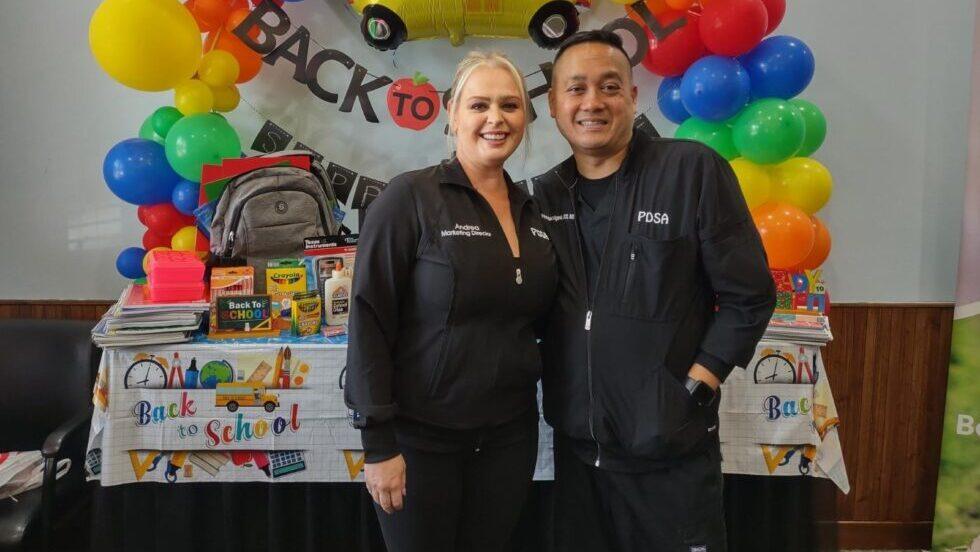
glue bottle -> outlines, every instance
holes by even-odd
[[[347,323],[350,310],[351,284],[350,270],[344,268],[343,263],[338,261],[332,271],[332,276],[324,281],[323,297],[325,320],[328,325],[343,325]]]

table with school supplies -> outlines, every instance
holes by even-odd
[[[363,459],[358,432],[350,426],[342,388],[346,351],[345,336],[214,341],[199,337],[188,343],[105,348],[93,396],[95,405],[86,469],[90,479],[99,480],[93,517],[93,544],[110,549],[140,549],[148,542],[166,543],[168,548],[213,549],[270,549],[383,550],[373,508],[363,486]],[[755,524],[758,516],[774,516],[768,502],[792,495],[794,502],[773,526],[794,528],[772,542],[810,538],[793,519],[813,520],[809,481],[825,477],[844,490],[848,487],[836,431],[836,412],[817,344],[768,341],[761,343],[746,369],[736,369],[723,388],[719,429],[726,476],[726,499],[738,502],[726,514],[730,534]],[[536,480],[516,536],[525,550],[537,549],[546,536],[552,462],[552,431],[542,420]],[[222,529],[200,520],[238,519]],[[820,500],[833,503],[833,493],[824,490]],[[168,531],[167,526],[182,526],[182,531]],[[813,488],[828,489],[826,482]]]
[[[358,431],[351,427],[343,396],[343,373],[346,357],[345,340],[312,336],[212,343],[203,338],[191,343],[105,349],[94,394],[95,410],[89,445],[89,476],[105,486],[149,482],[237,482],[252,481],[349,482],[362,478],[363,458]],[[748,368],[735,370],[722,388],[719,432],[726,473],[758,475],[803,475],[830,478],[845,492],[849,489],[836,429],[839,422],[818,345],[763,340]],[[552,479],[552,433],[542,420],[536,479]]]

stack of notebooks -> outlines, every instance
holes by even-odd
[[[131,284],[123,292],[119,299],[106,313],[92,331],[92,339],[99,347],[114,346],[135,346],[186,342],[192,340],[192,333],[198,330],[209,309],[209,303],[206,298],[194,301],[182,302],[149,302],[145,292],[145,285]]]
[[[775,341],[788,341],[796,343],[809,343],[822,345],[832,341],[833,337],[830,328],[828,318],[819,312],[805,313],[793,313],[777,312],[773,316],[765,332],[763,339]]]

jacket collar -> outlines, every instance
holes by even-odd
[[[441,183],[459,186],[476,191],[462,167],[458,159],[454,156],[452,159],[443,161],[439,166],[439,178]],[[510,200],[512,205],[518,205],[531,198],[523,189],[515,185],[506,170],[504,170],[504,176],[507,187]]]
[[[643,157],[642,153],[650,139],[645,134],[634,129],[628,148],[627,154],[620,167],[616,172],[623,178],[630,173],[638,158]],[[578,172],[573,154],[560,164],[554,169],[555,173],[558,177],[560,182],[568,188],[573,188],[577,180]]]

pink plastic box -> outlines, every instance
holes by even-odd
[[[188,251],[178,251],[168,250],[166,251],[154,251],[148,263],[149,274],[153,275],[158,284],[203,282],[205,267],[204,263],[199,259],[196,253]]]

